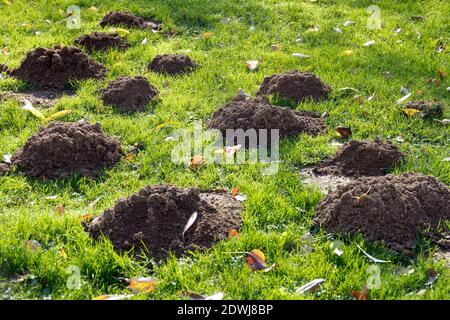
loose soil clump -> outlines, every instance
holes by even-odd
[[[127,251],[133,248],[136,255],[148,252],[152,256],[158,259],[165,259],[170,251],[178,257],[183,255],[188,251],[205,249],[210,247],[216,242],[227,238],[231,230],[239,228],[241,224],[241,204],[225,191],[217,191],[203,192],[196,188],[180,188],[169,185],[158,185],[145,187],[127,198],[118,200],[113,208],[107,210],[87,226],[87,231],[95,240],[103,234],[109,238],[118,252]],[[183,231],[194,212],[198,213],[195,221],[183,235]]]
[[[130,45],[125,39],[121,37],[116,33],[112,34],[104,32],[94,32],[88,35],[84,35],[76,39],[74,43],[79,46],[81,46],[91,51],[105,51],[111,48],[113,49],[124,50],[129,49]]]
[[[377,140],[373,141],[359,141],[353,140],[346,143],[332,158],[313,168],[313,172],[317,174],[335,175],[339,175],[355,177],[360,176],[378,176],[387,174],[391,169],[402,161],[406,156],[398,150],[397,146],[388,142],[382,142]]]
[[[111,82],[105,89],[101,90],[101,99],[105,104],[114,106],[120,110],[120,112],[124,113],[140,111],[144,111],[146,106],[157,96],[158,92],[156,88],[150,84],[147,78],[140,76],[136,76],[134,77],[120,77],[114,81]]]
[[[450,220],[450,189],[434,177],[411,173],[407,173],[399,176],[390,175],[377,177],[361,177],[331,193],[316,207],[313,222],[323,228],[328,232],[349,235],[362,234],[367,241],[376,241],[383,242],[390,248],[399,252],[413,253],[415,239],[418,233],[426,232],[428,228],[435,229],[441,219]]]
[[[39,48],[35,49],[29,53],[18,68],[11,71],[11,75],[17,78],[28,82],[35,87],[39,89],[58,90],[63,90],[69,83],[69,81],[82,80],[90,78],[101,79],[105,76],[106,68],[102,65],[95,62],[79,49],[75,47],[66,47],[56,46],[51,49]]]
[[[272,76],[265,77],[260,87],[259,94],[266,95],[273,95],[277,97],[287,99],[297,103],[311,99],[317,102],[324,99],[327,99],[332,90],[331,87],[326,84],[316,75],[310,72],[301,72],[294,70],[283,73],[271,75]]]
[[[170,75],[174,75],[185,74],[191,72],[198,67],[198,64],[187,55],[179,54],[164,54],[162,55],[157,55],[151,62],[148,66],[149,70],[159,73],[164,73]]]
[[[115,27],[123,26],[131,28],[144,29],[151,29],[157,31],[161,30],[161,24],[154,21],[147,21],[142,18],[135,15],[129,12],[108,12],[103,18],[100,24],[102,27],[109,26],[117,26]]]
[[[408,108],[417,110],[421,111],[419,115],[423,118],[431,119],[435,118],[439,118],[443,116],[444,108],[442,104],[435,100],[420,100],[416,101],[409,101],[405,106],[405,108]]]
[[[294,111],[289,108],[285,107],[272,106],[267,97],[261,97],[253,99],[238,94],[232,101],[215,112],[207,124],[208,128],[213,129],[217,129],[226,137],[226,129],[242,129],[245,131],[251,129],[255,129],[258,135],[259,129],[268,129],[266,130],[279,129],[280,138],[302,133],[317,135],[325,132],[326,128],[323,118],[308,111]]]
[[[102,168],[109,167],[120,161],[121,157],[121,147],[118,141],[103,132],[99,123],[92,125],[83,121],[71,123],[52,122],[46,128],[42,128],[26,142],[24,146],[18,153],[13,156],[12,162],[29,177],[47,179],[65,178],[73,174],[80,174],[89,177],[96,177]]]

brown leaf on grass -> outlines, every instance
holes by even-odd
[[[65,212],[65,208],[63,204],[58,204],[55,208],[55,213],[60,216],[61,215]]]
[[[246,264],[254,271],[262,270],[266,269],[265,260],[266,259],[264,254],[261,250],[257,249],[253,249],[252,251],[248,252],[247,251]]]
[[[349,138],[352,134],[352,130],[348,127],[344,126],[338,126],[338,127],[334,129],[339,133],[341,138],[345,139]]]
[[[232,229],[229,233],[229,236],[227,237],[232,238],[238,238],[239,236],[239,234],[237,230],[236,229]]]
[[[413,15],[415,16],[411,16],[411,19],[415,21],[420,21],[424,19],[424,17],[419,15]]]
[[[155,291],[156,289],[157,281],[155,278],[151,277],[140,277],[138,278],[126,279],[126,281],[129,285],[128,288],[135,293],[150,293]]]
[[[129,152],[128,152],[126,156],[126,160],[128,161],[132,161],[134,157],[133,153]]]
[[[351,295],[354,299],[361,300],[369,300],[368,295],[368,290],[366,286],[365,285],[362,291],[353,291],[352,289]]]
[[[195,170],[200,167],[203,166],[205,162],[203,156],[201,155],[194,155],[194,156],[191,161],[190,166],[191,169],[194,170]]]
[[[232,188],[231,193],[232,196],[235,196],[239,194],[240,190],[239,188],[235,187],[236,188]]]
[[[78,217],[81,222],[89,222],[94,218],[93,214],[89,213],[85,214],[84,214]]]

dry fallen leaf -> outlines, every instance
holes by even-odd
[[[84,214],[78,217],[80,221],[85,222],[89,222],[94,218],[93,214],[87,213],[88,214]]]
[[[127,30],[123,28],[113,28],[109,29],[109,32],[112,33],[116,33],[120,35],[130,34],[130,31]]]
[[[410,117],[412,117],[421,111],[416,109],[410,108],[406,108],[402,110],[404,111],[403,112]]]
[[[441,69],[438,69],[438,75],[441,80],[444,80],[447,76],[447,72],[446,74],[445,70]]]
[[[246,195],[237,195],[233,197],[234,199],[240,202],[242,202],[246,200],[247,199]]]
[[[214,36],[214,33],[212,32],[204,32],[201,34],[201,38],[204,39],[208,39]]]
[[[358,300],[369,300],[368,297],[368,290],[366,286],[363,289],[363,291],[352,291],[351,294],[352,297]]]
[[[438,119],[434,119],[439,122],[443,125],[448,125],[450,123],[450,119],[444,119],[440,120]]]
[[[134,295],[126,295],[123,294],[119,295],[102,295],[92,298],[92,300],[122,300],[131,298]]]
[[[232,188],[231,193],[232,196],[235,196],[239,194],[240,190],[240,189],[236,187],[237,188]]]
[[[374,257],[369,254],[364,250],[357,244],[356,245],[360,251],[362,251],[372,262],[377,263],[390,263],[390,261],[382,260],[378,259]]]
[[[147,38],[144,38],[141,43],[141,45],[143,45],[147,44],[148,40]]]
[[[63,204],[60,204],[55,207],[55,212],[57,215],[61,215],[65,212],[65,208]]]
[[[191,169],[194,170],[198,168],[199,167],[203,166],[205,163],[205,162],[202,155],[194,155],[194,156],[191,161],[190,166]]]
[[[198,215],[197,211],[193,212],[185,226],[183,230],[182,237],[184,240],[184,236],[187,230],[194,224],[197,219]]]
[[[142,277],[138,278],[126,279],[127,283],[130,285],[127,287],[135,293],[150,293],[155,291],[157,283],[156,279],[152,277]]]
[[[28,111],[37,118],[41,120],[45,121],[46,118],[40,111],[33,107],[32,103],[29,100],[25,99],[24,100],[24,104],[22,108],[27,111]]]
[[[4,155],[2,159],[3,162],[9,164],[11,164],[12,160],[12,154],[8,153]]]
[[[238,238],[239,236],[239,234],[237,230],[236,229],[232,229],[229,233],[229,238]]]
[[[401,98],[396,101],[396,105],[400,104],[408,99],[411,95],[411,93],[409,93],[405,95]]]
[[[271,50],[273,51],[277,51],[283,48],[284,47],[280,44],[275,44],[271,45]]]
[[[266,259],[264,254],[261,250],[257,249],[254,249],[249,252],[247,252],[246,263],[253,271],[257,271],[266,269],[265,260]]]
[[[205,296],[191,292],[188,292],[187,295],[189,296],[189,300],[223,300],[224,296],[224,292],[222,291],[215,294],[209,296]]]
[[[253,71],[258,69],[259,61],[255,60],[248,60],[250,61],[246,61],[246,65],[248,70]]]
[[[292,56],[304,59],[306,58],[310,58],[312,56],[300,53],[293,53]]]
[[[95,6],[91,6],[91,8],[90,6],[88,10],[92,12],[98,12],[98,10]]]
[[[315,279],[302,286],[296,290],[296,293],[303,294],[309,292],[314,292],[318,290],[325,281],[325,279],[324,279],[318,278],[320,279]]]
[[[374,40],[371,40],[367,41],[367,42],[362,45],[366,47],[367,47],[371,46],[375,44],[375,41]]]
[[[66,252],[63,247],[59,250],[59,254],[62,258],[66,259],[68,256]]]
[[[426,284],[425,282],[425,286],[431,286],[438,278],[439,277],[439,273],[437,271],[433,269],[429,269],[428,272],[428,278]]]
[[[340,134],[340,137],[344,139],[348,138],[352,135],[352,131],[349,127],[343,126],[338,126],[338,127],[334,129]]]

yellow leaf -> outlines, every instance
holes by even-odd
[[[71,110],[64,110],[57,112],[51,115],[46,118],[45,117],[45,121],[49,122],[63,117],[72,112]]]
[[[121,35],[125,34],[129,34],[131,33],[127,30],[122,28],[111,28],[109,31],[109,32],[114,33],[123,34]]]
[[[135,293],[150,293],[154,291],[155,291],[157,283],[156,279],[152,277],[144,278],[146,277],[143,277],[139,278],[135,278],[126,280],[129,284],[128,288],[134,292]]]
[[[84,222],[88,222],[92,220],[93,218],[93,214],[89,213],[85,214],[84,214],[80,216],[79,217],[80,221]]]
[[[25,99],[25,103],[23,107],[24,110],[28,111],[32,114],[37,118],[43,121],[47,120],[46,119],[46,118],[40,111],[33,107],[33,106],[29,100]]]
[[[69,256],[67,254],[64,249],[65,248],[61,248],[59,252],[59,255],[65,259]]]
[[[238,238],[239,236],[239,234],[237,230],[235,229],[231,229],[233,230],[230,230],[229,234],[229,238]]]
[[[204,39],[208,39],[214,36],[214,33],[212,32],[204,32],[201,34],[201,38]]]
[[[353,50],[348,49],[350,50],[345,50],[340,54],[344,56],[349,56],[353,54]]]
[[[28,30],[31,30],[32,28],[32,26],[33,25],[24,23],[23,22],[22,27]]]
[[[420,112],[421,111],[416,109],[410,108],[407,108],[403,109],[403,112],[410,117],[413,117],[415,114]]]
[[[94,12],[98,12],[98,10],[95,6],[91,6],[88,10]]]
[[[181,124],[180,122],[170,121],[168,122],[166,122],[161,124],[156,127],[157,132],[158,131],[165,127],[170,127],[168,126],[177,127]]]

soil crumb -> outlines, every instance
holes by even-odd
[[[312,99],[317,102],[324,99],[327,99],[332,90],[331,87],[326,84],[316,75],[310,72],[300,72],[296,70],[283,73],[271,75],[272,76],[265,77],[260,87],[259,94],[266,95],[274,95],[274,96],[290,100],[297,103]]]
[[[328,232],[349,235],[362,234],[367,241],[374,241],[383,242],[390,248],[397,251],[412,254],[414,250],[414,243],[418,232],[426,232],[428,228],[432,230],[437,227],[441,219],[450,220],[450,189],[434,177],[410,173],[398,176],[391,175],[375,177],[361,177],[331,193],[316,207],[313,222],[323,228]]]
[[[130,45],[125,39],[121,37],[116,33],[110,34],[112,33],[100,32],[94,32],[88,35],[84,35],[76,39],[74,43],[78,46],[81,46],[91,51],[106,51],[109,49],[113,49],[124,50],[129,49]]]
[[[313,172],[317,174],[339,175],[355,177],[360,176],[378,176],[387,174],[391,169],[402,161],[406,156],[399,151],[396,145],[388,142],[382,142],[377,140],[373,141],[359,141],[353,140],[346,143],[332,158],[313,168]]]
[[[230,194],[224,191],[215,191],[203,192],[196,188],[181,188],[169,185],[157,185],[145,187],[127,198],[118,200],[113,208],[107,210],[88,225],[87,230],[95,240],[103,234],[110,239],[117,251],[126,251],[134,248],[136,256],[147,252],[152,256],[158,259],[165,259],[171,251],[179,258],[188,251],[205,249],[211,247],[215,242],[226,239],[232,229],[238,229],[241,225],[241,204],[232,198]],[[197,217],[191,227],[189,227],[183,237],[183,231],[194,212],[197,212]]]
[[[42,128],[26,142],[23,148],[13,156],[12,162],[29,177],[47,179],[65,178],[73,174],[79,174],[89,177],[96,177],[102,168],[109,167],[120,161],[121,157],[121,146],[115,139],[107,135],[103,132],[99,123],[92,125],[83,121],[70,123],[52,122],[46,128]]]
[[[108,12],[103,18],[100,24],[102,27],[109,26],[114,26],[118,27],[123,26],[130,28],[143,29],[151,29],[157,31],[161,30],[161,24],[157,22],[149,20],[147,21],[142,18],[135,15],[129,12]]]
[[[117,108],[120,112],[125,113],[141,111],[144,111],[147,105],[157,96],[158,92],[156,88],[152,85],[150,83],[147,78],[140,76],[136,76],[134,77],[120,77],[114,81],[111,82],[105,89],[101,90],[100,95],[103,102],[107,105],[111,105]]]
[[[444,108],[442,104],[436,100],[420,100],[416,101],[409,101],[405,106],[405,108],[409,108],[421,111],[420,113],[420,117],[429,119],[436,118],[440,118],[443,116]]]
[[[164,54],[162,55],[157,55],[151,62],[148,66],[148,70],[160,73],[164,73],[170,75],[174,75],[185,74],[194,71],[199,65],[188,56],[181,54]]]
[[[254,129],[258,135],[260,129],[268,129],[266,130],[279,129],[280,138],[302,133],[313,135],[317,135],[325,132],[326,128],[323,118],[318,114],[314,114],[308,111],[294,111],[289,108],[285,107],[272,106],[267,97],[259,97],[254,99],[238,94],[232,101],[215,112],[207,124],[208,128],[213,129],[217,129],[226,137],[226,129],[241,129],[245,130]],[[227,141],[233,143],[233,141]]]
[[[106,68],[102,65],[95,62],[79,49],[75,47],[66,47],[56,46],[51,49],[39,48],[32,50],[26,57],[18,68],[11,71],[11,75],[17,78],[28,82],[33,86],[39,89],[54,90],[62,90],[68,85],[70,81],[82,80],[90,78],[101,79],[105,76]]]

